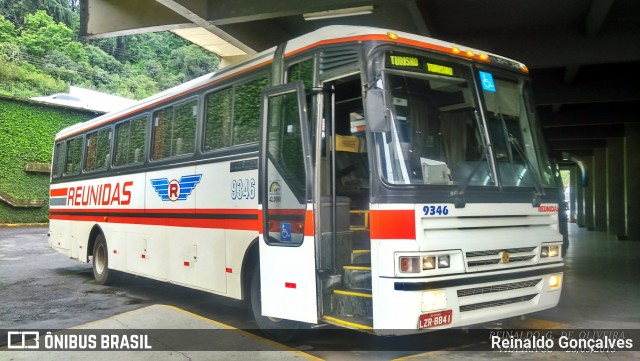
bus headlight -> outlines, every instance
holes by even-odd
[[[540,253],[540,258],[552,258],[559,257],[560,255],[560,245],[558,244],[551,244],[547,245],[543,245],[541,248]]]
[[[445,273],[464,272],[464,265],[461,251],[456,250],[454,251],[440,251],[427,254],[422,253],[397,253],[396,274],[414,274],[423,272],[427,275],[435,275]]]

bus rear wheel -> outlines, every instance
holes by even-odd
[[[93,263],[93,273],[96,284],[103,285],[110,285],[115,279],[114,271],[109,269],[108,251],[106,239],[102,233],[99,233],[96,238],[93,249],[93,255],[92,259]]]
[[[257,324],[261,331],[271,339],[282,342],[291,340],[295,335],[299,327],[300,323],[295,321],[264,316],[262,315],[261,300],[261,291],[259,265],[257,267],[252,276],[251,283],[251,291],[250,295],[253,314]]]

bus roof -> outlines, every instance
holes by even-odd
[[[379,28],[360,26],[331,25],[293,39],[287,42],[284,53],[285,57],[289,57],[313,48],[325,45],[362,41],[386,41],[393,43],[420,47],[469,58],[474,58],[481,54],[512,63],[524,67],[524,64],[508,58],[460,45],[418,35]],[[237,75],[271,63],[276,48],[272,47],[236,65],[213,72],[166,90],[142,100],[132,106],[117,111],[111,112],[85,122],[76,124],[62,130],[56,134],[56,141],[64,139],[141,111],[196,90],[222,81]],[[474,60],[485,61],[489,60],[477,58]],[[467,55],[469,50],[473,56]]]

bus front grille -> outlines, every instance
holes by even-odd
[[[468,269],[472,271],[486,270],[491,268],[515,266],[523,266],[534,263],[535,261],[537,247],[527,247],[487,250],[466,252],[466,257]],[[505,257],[505,253],[509,255]]]
[[[506,284],[474,288],[458,290],[457,293],[458,297],[465,297],[483,294],[487,294],[491,293],[502,292],[524,288],[530,287],[534,287],[543,279],[539,278],[539,279],[530,280],[510,283]]]
[[[460,306],[460,312],[465,312],[472,311],[494,307],[496,307],[514,304],[516,303],[529,301],[536,297],[537,293],[531,294],[523,296],[493,301],[464,305]]]

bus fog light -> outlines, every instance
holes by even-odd
[[[557,245],[553,245],[548,247],[548,256],[551,257],[557,257],[559,254],[559,248]]]
[[[449,268],[450,266],[450,256],[448,255],[440,255],[442,256],[438,256],[438,268]]]
[[[432,290],[423,292],[422,297],[422,312],[434,311],[444,309],[447,307],[447,301],[446,294],[444,290]]]
[[[425,256],[423,257],[422,258],[422,269],[425,270],[430,270],[435,268],[435,264],[436,264],[434,256]]]
[[[420,263],[420,257],[401,257],[399,258],[400,264],[400,272],[405,273],[419,273],[421,270],[419,263]]]
[[[549,281],[549,285],[550,289],[556,289],[560,287],[561,283],[561,275],[555,274],[557,275],[554,275],[550,276]]]

